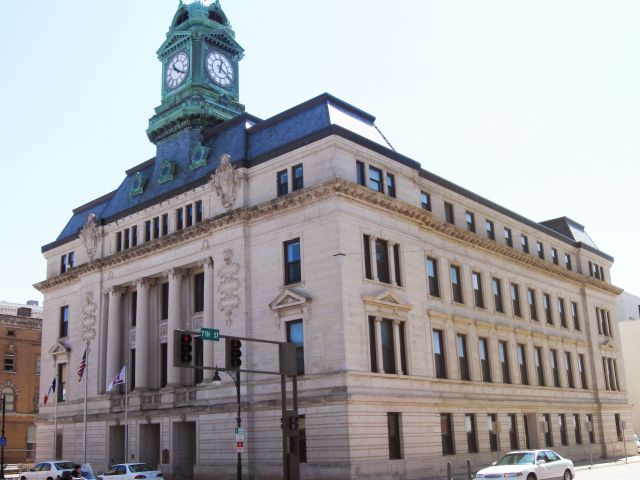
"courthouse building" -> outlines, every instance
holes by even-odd
[[[420,166],[436,159],[410,159],[395,151],[375,125],[375,117],[326,93],[265,120],[249,115],[239,101],[239,66],[243,52],[219,3],[209,6],[196,2],[180,5],[158,54],[162,67],[162,98],[146,133],[157,148],[155,157],[131,168],[118,188],[76,209],[56,240],[42,248],[47,264],[46,279],[36,285],[45,294],[41,393],[58,377],[57,418],[52,403],[41,407],[37,434],[39,458],[52,456],[56,420],[59,455],[76,460],[82,453],[84,386],[76,373],[88,342],[87,458],[97,469],[124,459],[150,462],[174,478],[235,477],[235,387],[225,374],[222,387],[211,383],[211,373],[173,367],[173,330],[215,327],[223,334],[295,342],[298,354],[301,476],[310,479],[441,477],[449,460],[459,472],[468,457],[479,468],[509,449],[548,446],[573,459],[618,455],[632,438],[622,427],[630,417],[614,302],[621,290],[610,283],[611,256],[599,250],[579,223],[565,217],[537,223],[433,174]],[[242,378],[241,403],[246,445],[242,458],[246,478],[282,478],[280,378],[254,374]],[[244,343],[243,365],[254,370],[277,370],[277,354],[271,347]],[[195,355],[205,366],[224,365],[223,345],[198,341]],[[105,388],[126,363],[128,370],[128,439],[126,443],[123,385],[108,393]]]
[[[629,366],[626,370],[626,382],[628,394],[628,399],[632,407],[633,422],[632,424],[634,432],[640,435],[640,353],[637,347],[640,339],[640,297],[624,291],[616,300],[616,309],[617,317],[621,334],[621,345],[625,364]]]

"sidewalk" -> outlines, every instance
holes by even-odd
[[[574,462],[575,468],[576,471],[600,468],[609,467],[622,464],[625,464],[625,457],[614,459],[609,458],[607,459],[594,459],[591,467],[588,461],[584,462]],[[627,457],[627,463],[640,463],[640,455],[636,455]]]

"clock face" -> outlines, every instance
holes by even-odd
[[[218,52],[213,51],[208,54],[206,61],[206,66],[209,76],[219,85],[225,87],[229,85],[233,82],[234,74],[233,67],[228,58]]]
[[[165,79],[167,87],[171,88],[175,88],[181,85],[186,79],[189,69],[189,58],[186,52],[180,52],[173,56],[167,64],[166,69]]]

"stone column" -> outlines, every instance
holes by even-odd
[[[535,363],[533,339],[529,337],[526,343],[525,353],[527,364],[527,370],[529,378],[529,383],[534,386],[538,384],[537,372],[536,368]]]
[[[150,280],[142,278],[138,280],[136,284],[137,292],[136,315],[135,373],[135,390],[149,390],[149,337],[150,329],[149,306]]]
[[[109,291],[109,305],[107,335],[107,344],[106,387],[115,377],[119,372],[122,367],[122,323],[121,312],[122,290],[117,287],[112,287]]]
[[[510,333],[508,337],[507,347],[508,351],[509,360],[509,364],[508,366],[510,371],[511,381],[512,384],[521,384],[522,382],[520,374],[517,351],[517,344],[516,339],[514,333]]]
[[[491,378],[494,383],[500,383],[502,380],[502,373],[499,354],[499,346],[497,332],[498,331],[492,330],[489,339],[489,351],[488,353],[490,360]]]
[[[393,340],[394,338],[395,364],[396,374],[402,374],[401,346],[400,331],[400,320],[394,320],[393,323]]]
[[[388,266],[389,270],[389,277],[391,286],[397,284],[395,276],[395,258],[393,244],[392,242],[388,241],[387,244]]]
[[[467,352],[471,381],[482,382],[482,374],[479,358],[479,351],[477,330],[475,325],[471,325],[469,328],[467,338]]]
[[[450,319],[445,326],[445,353],[447,373],[447,379],[460,379],[460,373],[457,346],[457,336],[453,322]]]
[[[205,328],[214,328],[214,263],[212,258],[210,256],[202,262],[204,273],[204,293],[203,326]],[[214,366],[214,341],[203,341],[203,366]],[[212,378],[212,373],[208,375]]]
[[[181,328],[181,312],[182,278],[183,272],[179,269],[174,268],[168,273],[169,281],[169,297],[167,331],[167,385],[170,386],[180,385],[181,381],[180,369],[173,366],[174,351],[173,331]]]
[[[547,386],[554,387],[554,379],[553,372],[551,366],[550,347],[546,342],[542,347],[542,363],[545,379]]]
[[[375,340],[376,348],[376,371],[379,373],[384,373],[383,362],[383,356],[381,336],[381,327],[382,319],[379,317],[375,317],[375,332],[376,336]]]
[[[369,246],[371,262],[371,269],[372,279],[379,282],[377,267],[376,242],[376,238],[373,236],[369,236]]]

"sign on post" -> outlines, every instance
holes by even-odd
[[[201,336],[202,340],[217,341],[219,341],[219,329],[201,327]]]
[[[239,453],[243,453],[244,447],[244,441],[237,441],[236,444],[236,452]]]
[[[2,447],[6,447],[7,442],[7,438],[6,436],[2,436],[1,438],[0,436],[0,446]]]

